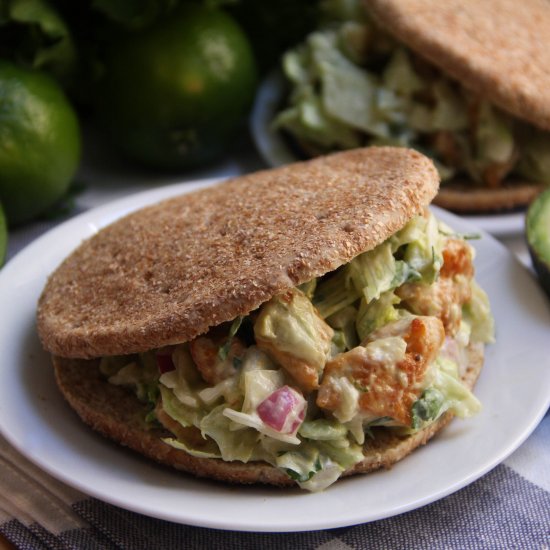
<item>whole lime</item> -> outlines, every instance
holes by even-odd
[[[9,224],[17,224],[32,219],[52,205],[65,193],[78,166],[81,146],[78,121],[75,112],[57,82],[47,75],[36,71],[19,67],[4,61],[0,61],[0,198]]]
[[[116,41],[109,50],[106,61],[104,78],[99,83],[97,108],[99,117],[115,145],[130,157],[153,168],[172,169],[187,167],[208,161],[221,153],[250,105],[256,86],[256,68],[250,45],[246,36],[234,20],[224,12],[199,5],[184,4],[146,30],[130,33]]]

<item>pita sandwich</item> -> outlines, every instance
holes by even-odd
[[[520,3],[510,0],[448,0],[367,0],[359,4],[365,9],[349,13],[335,23],[313,34],[301,45],[285,55],[283,67],[292,89],[287,105],[274,122],[308,155],[368,144],[392,144],[413,147],[434,159],[443,181],[434,203],[454,211],[467,213],[509,210],[526,206],[550,181],[550,77],[547,68],[550,64],[550,6],[546,0],[530,0]]]
[[[41,342],[52,355],[57,383],[66,400],[86,424],[115,441],[157,461],[195,475],[236,483],[297,484],[308,490],[322,490],[342,476],[390,466],[430,438],[455,415],[468,416],[478,411],[479,402],[470,391],[482,367],[484,342],[492,340],[492,321],[486,296],[473,280],[472,247],[460,236],[434,218],[427,208],[438,187],[438,175],[431,161],[411,149],[382,147],[349,151],[244,176],[144,208],[111,224],[83,243],[52,273],[39,300],[37,322]]]

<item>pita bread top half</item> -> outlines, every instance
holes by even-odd
[[[59,356],[84,358],[133,353],[189,340],[217,325],[253,310],[276,294],[333,270],[388,238],[431,201],[438,189],[438,175],[431,161],[419,153],[406,149],[381,147],[350,151],[232,179],[220,185],[173,198],[135,212],[107,227],[85,242],[63,262],[47,283],[39,302],[38,330],[45,349]]]
[[[460,81],[463,86],[481,95],[508,112],[541,128],[550,130],[550,1],[541,0],[366,0],[367,8],[385,28],[399,40],[443,70],[448,75]]]

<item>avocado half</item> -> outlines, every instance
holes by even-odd
[[[531,204],[528,210],[526,218],[526,234],[528,247],[534,267],[546,292],[550,297],[550,189],[547,189],[536,198]]]

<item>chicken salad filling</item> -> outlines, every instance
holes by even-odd
[[[282,66],[289,88],[288,99],[274,120],[275,127],[285,132],[310,156],[368,145],[392,145],[413,147],[434,159],[443,183],[458,178],[469,180],[475,185],[496,189],[512,178],[539,184],[550,183],[550,132],[539,129],[508,114],[464,88],[395,40],[372,20],[360,2],[353,0],[328,0],[323,3],[327,21],[319,30],[309,35],[304,42],[285,54]]]
[[[149,408],[147,420],[168,430],[163,442],[198,457],[247,462],[262,460],[283,471],[305,490],[323,490],[363,459],[363,452],[378,430],[391,430],[402,437],[424,428],[448,411],[462,418],[477,413],[481,404],[461,380],[467,366],[467,347],[472,342],[493,342],[494,327],[487,296],[473,278],[473,249],[463,235],[457,235],[426,210],[388,240],[327,275],[277,295],[254,311],[213,329],[192,341],[131,356],[101,358],[100,370],[110,383],[130,388]]]

